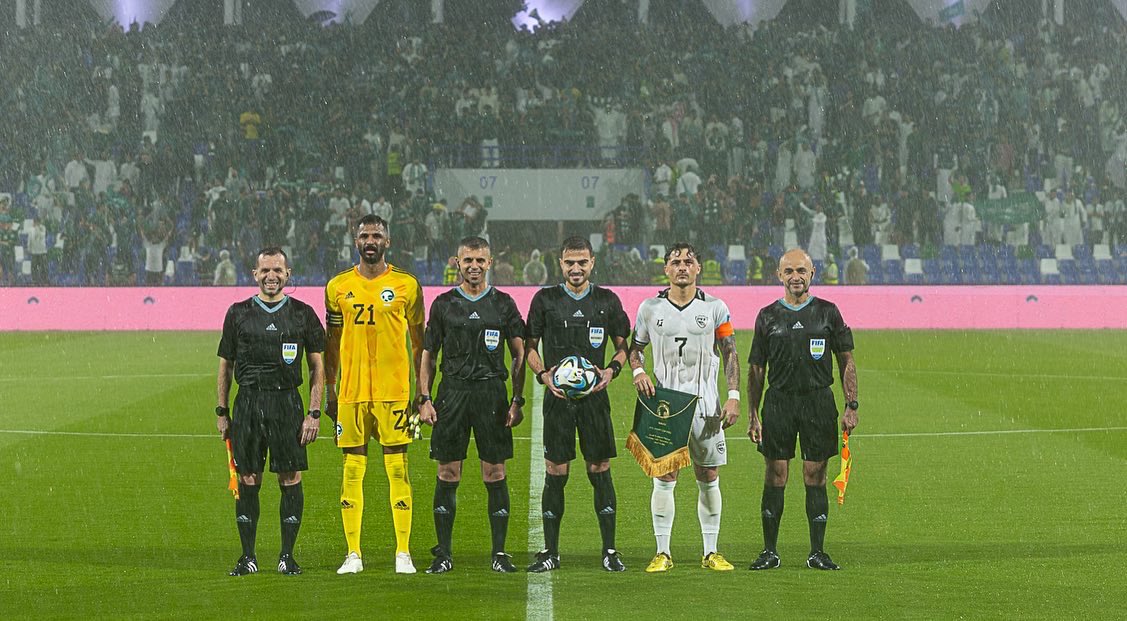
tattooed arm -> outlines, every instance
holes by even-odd
[[[717,345],[722,361],[729,393],[722,409],[723,421],[721,425],[725,428],[732,426],[738,418],[739,410],[740,368],[735,335],[730,335],[717,341]]]
[[[636,337],[632,341],[628,353],[628,363],[633,375],[633,383],[638,393],[651,398],[655,393],[655,387],[650,377],[644,372],[645,358],[645,348],[648,343],[639,342]]]

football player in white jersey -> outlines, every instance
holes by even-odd
[[[641,395],[655,395],[655,385],[699,396],[688,445],[699,490],[698,513],[703,539],[702,568],[728,572],[734,567],[716,551],[722,503],[717,469],[726,463],[725,429],[735,423],[739,415],[740,381],[739,359],[729,309],[723,301],[698,289],[696,283],[702,265],[692,244],[677,242],[666,252],[664,270],[671,286],[639,306],[629,358],[635,387]],[[674,490],[678,474],[674,472],[654,479],[651,506],[657,553],[646,572],[665,572],[672,568],[669,540],[675,513]],[[727,398],[721,405],[717,389],[718,370],[722,363],[728,388]],[[648,344],[653,350],[653,381],[644,369],[644,351]]]

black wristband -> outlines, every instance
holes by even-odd
[[[323,413],[319,410],[309,410],[308,415],[309,416],[318,421],[322,414]]]
[[[230,411],[228,407],[224,406],[217,406],[215,409],[216,416],[221,417],[229,417]]]
[[[612,359],[606,367],[611,369],[613,373],[613,378],[617,378],[621,372],[622,368],[622,364],[617,361]]]
[[[539,384],[544,385],[546,385],[546,381],[545,383],[542,378],[545,373],[549,373],[548,372],[547,368],[536,374],[536,380]]]
[[[525,400],[523,396],[519,395],[514,395],[511,400],[511,403],[520,406],[525,406]]]

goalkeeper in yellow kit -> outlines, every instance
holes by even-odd
[[[390,242],[388,223],[378,216],[366,215],[358,223],[354,241],[361,258],[359,264],[334,276],[325,287],[328,335],[325,357],[327,413],[336,425],[336,440],[344,455],[341,512],[348,553],[337,574],[357,573],[363,570],[360,540],[363,511],[363,480],[367,467],[368,439],[373,436],[382,446],[396,538],[396,573],[416,573],[409,551],[412,511],[412,495],[407,466],[407,448],[412,439],[410,422],[410,372],[419,373],[424,325],[424,304],[420,285],[412,275],[386,262],[385,254]],[[336,384],[339,371],[339,390]]]

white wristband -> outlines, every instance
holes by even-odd
[[[740,390],[728,390],[728,400],[735,400],[740,401]]]
[[[636,377],[645,373],[645,369],[640,367],[638,368],[633,369],[632,373],[633,377]]]

